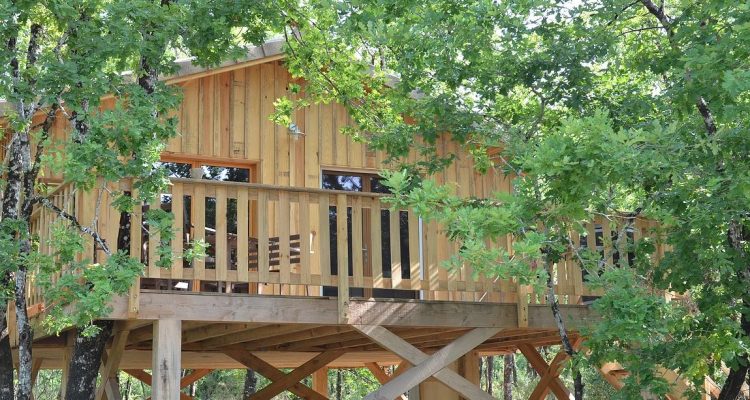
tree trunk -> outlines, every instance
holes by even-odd
[[[255,372],[251,369],[247,369],[244,384],[243,394],[243,398],[249,398],[251,395],[256,393],[257,387],[257,377]]]
[[[493,393],[494,371],[494,356],[486,356],[486,368],[485,373],[486,371],[487,392],[491,397]]]
[[[78,333],[76,337],[73,353],[69,368],[70,373],[67,382],[65,400],[89,400],[94,399],[96,392],[96,383],[103,353],[107,342],[112,333],[113,321],[103,321],[95,321],[93,324],[100,328],[100,332],[96,336],[90,337],[85,337]]]
[[[504,356],[503,381],[503,400],[513,400],[512,387],[514,379],[515,361],[513,354],[508,354]]]
[[[559,309],[559,305],[555,295],[552,271],[553,262],[549,259],[546,264],[546,270],[548,275],[547,280],[547,300],[553,314],[561,339],[563,349],[569,357],[573,358],[576,354],[576,351],[573,347],[569,338],[565,324]],[[579,369],[574,372],[574,390],[575,400],[583,400],[584,386]]]
[[[9,328],[7,324],[7,303],[0,304],[0,400],[14,400],[14,387],[13,366],[10,342],[10,337],[8,332]]]
[[[342,386],[343,382],[342,381],[342,370],[340,369],[336,369],[336,398],[337,400],[341,400],[342,398]]]
[[[730,372],[721,390],[718,400],[734,400],[738,398],[741,389],[747,375],[748,370],[748,366],[738,366],[738,367],[730,369]]]
[[[728,376],[721,390],[718,400],[734,400],[738,398],[743,384],[748,376],[748,371],[750,364],[747,355],[745,355],[740,358],[740,365],[731,368]],[[741,325],[742,329],[746,335],[750,336],[750,321],[744,313],[741,318]]]

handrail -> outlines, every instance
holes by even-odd
[[[347,191],[313,188],[290,186],[283,186],[266,184],[238,182],[220,181],[204,179],[184,178],[170,178],[170,182],[175,183],[190,183],[210,185],[215,185],[231,187],[242,187],[250,189],[261,189],[280,192],[319,194],[324,194],[334,196],[341,194],[354,197],[382,198],[389,197],[389,195],[380,193]]]
[[[130,234],[126,250],[146,264],[142,282],[138,283],[132,294],[135,298],[140,289],[163,288],[166,282],[180,282],[180,288],[282,295],[319,295],[321,290],[332,295],[349,292],[353,296],[396,296],[397,292],[422,299],[519,303],[544,303],[545,299],[513,281],[474,276],[469,265],[450,271],[441,266],[458,251],[458,245],[449,241],[436,221],[422,221],[410,210],[393,211],[384,200],[388,194],[355,192],[183,178],[172,178],[166,191],[171,200],[155,199],[149,207],[161,207],[174,215],[174,235],[169,245],[174,256],[170,270],[157,267],[159,235],[144,222],[145,207],[125,216],[110,206],[110,192],[101,190],[70,192],[70,185],[62,185],[54,191],[55,196],[67,192],[75,197],[75,215],[85,227],[93,222],[93,207],[86,206],[102,198],[102,209],[97,221],[100,233],[108,243],[123,245],[121,221],[130,220]],[[582,272],[576,260],[566,256],[556,267],[556,285],[562,302],[578,304],[582,297],[601,295],[584,287]],[[46,209],[34,218],[33,227],[43,240],[39,247],[44,251],[53,251],[46,242],[50,224],[56,217]],[[189,263],[180,258],[195,239],[210,243],[209,257]],[[599,221],[587,230],[595,237],[601,234],[605,248],[611,248],[609,222]],[[646,221],[636,221],[636,237],[649,234],[651,224]],[[596,249],[598,240],[589,240],[584,244],[575,233],[573,242]],[[512,249],[509,237],[490,244]],[[42,297],[33,287],[30,291],[33,305]],[[128,181],[114,184],[127,191]],[[95,251],[91,242],[86,253],[87,258]],[[338,270],[351,270],[346,275],[338,274]]]

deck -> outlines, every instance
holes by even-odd
[[[468,266],[449,271],[441,265],[457,250],[434,223],[425,223],[409,210],[390,210],[382,195],[190,179],[173,179],[168,194],[128,216],[107,209],[95,218],[93,207],[80,207],[86,204],[108,204],[106,190],[74,194],[64,187],[56,189],[55,202],[84,221],[95,220],[108,245],[116,244],[148,266],[128,295],[112,300],[113,311],[107,318],[118,321],[110,347],[115,367],[143,377],[143,370],[152,369],[160,375],[155,363],[166,358],[179,369],[254,368],[275,381],[281,379],[278,368],[299,368],[302,377],[324,368],[353,368],[392,365],[413,365],[436,362],[429,354],[452,354],[431,374],[466,398],[481,398],[475,388],[464,385],[471,374],[442,377],[442,368],[459,359],[476,365],[479,356],[519,351],[534,359],[535,348],[559,343],[559,334],[544,297],[515,282],[474,274]],[[556,265],[554,276],[564,318],[574,340],[580,327],[595,322],[596,316],[582,301],[598,294],[585,289],[582,272],[573,260],[566,259]],[[159,233],[143,222],[146,211],[158,207],[174,215],[174,237],[168,244],[174,256],[169,269],[157,267]],[[63,368],[70,351],[72,330],[56,338],[37,333],[34,355],[41,368]],[[590,226],[591,242],[574,236],[576,243],[598,248],[612,246],[606,223]],[[210,245],[207,257],[188,262],[181,257],[194,240],[202,240]],[[33,226],[43,240],[50,231],[53,215],[44,209],[36,211]],[[383,377],[384,391],[416,386],[426,378],[414,372],[390,386]],[[41,311],[44,299],[31,285],[29,304]],[[545,380],[552,393],[560,394],[556,376]],[[649,225],[636,225],[634,236],[648,233]],[[511,247],[510,238],[487,245]],[[103,258],[103,252],[90,243],[90,253]],[[131,191],[126,182],[114,189]],[[539,365],[541,373],[547,375],[549,368]],[[307,398],[318,398],[300,388]]]

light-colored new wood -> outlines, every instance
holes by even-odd
[[[106,389],[110,382],[110,380],[114,380],[117,373],[122,356],[126,345],[128,341],[128,336],[130,332],[124,323],[118,323],[115,327],[115,335],[112,342],[112,346],[107,353],[106,358],[106,362],[100,369],[101,383],[96,392],[95,399],[98,400],[105,398]],[[106,393],[106,397],[112,400],[113,393]],[[116,396],[119,397],[119,387]]]
[[[400,224],[399,211],[395,210],[391,210],[389,213],[389,225],[390,251],[392,284],[393,288],[401,288],[402,276],[401,249]]]
[[[294,384],[299,383],[300,381],[314,372],[324,367],[330,362],[341,356],[342,352],[338,351],[327,351],[320,354],[304,364],[283,376],[279,379],[274,381],[250,397],[249,400],[270,400],[274,397]]]
[[[565,356],[556,357],[557,363],[551,367],[546,362],[539,352],[531,345],[527,344],[522,344],[517,347],[537,372],[538,372],[542,378],[540,385],[535,390],[533,394],[537,396],[532,399],[537,400],[544,397],[537,397],[546,395],[548,389],[556,396],[558,400],[568,400],[570,396],[570,392],[564,386],[558,377],[561,364]]]
[[[431,356],[427,355],[399,337],[381,326],[370,325],[368,326],[354,326],[361,332],[371,338],[379,344],[407,360],[415,366],[392,380],[387,384],[369,395],[364,399],[377,400],[390,400],[412,388],[430,376],[433,376],[459,393],[469,398],[479,400],[484,399],[489,400],[493,398],[478,387],[454,372],[443,368],[451,363],[499,331],[494,328],[477,328]]]
[[[177,319],[159,319],[154,322],[153,347],[155,351],[153,352],[152,373],[154,377],[152,385],[152,394],[153,398],[163,400],[180,400],[181,357],[181,321]]]
[[[327,397],[329,395],[328,390],[328,367],[324,367],[319,369],[312,374],[312,389],[322,395]]]
[[[249,194],[247,188],[238,188],[237,203],[237,266],[238,280],[244,282],[249,282],[248,247],[250,238],[249,233]]]
[[[389,382],[392,377],[386,374],[380,366],[376,362],[366,363],[366,368],[370,371],[380,384],[385,384]],[[399,395],[395,400],[407,400],[407,397],[403,395]]]
[[[260,358],[238,346],[233,346],[222,349],[224,353],[245,365],[246,367],[254,370],[272,381],[277,381],[284,378],[284,373],[280,371]],[[298,382],[296,382],[287,389],[302,398],[313,400],[328,400],[323,395]]]
[[[336,201],[337,211],[337,241],[338,279],[338,323],[346,323],[348,319],[349,309],[349,277],[348,270],[349,258],[347,244],[348,239],[347,220],[347,198],[344,194],[339,194]]]
[[[370,200],[370,225],[371,229],[370,236],[371,240],[369,253],[371,258],[371,263],[373,282],[373,287],[384,287],[383,281],[382,254],[382,244],[381,211],[379,198],[375,197]]]
[[[194,195],[192,200],[194,232],[194,241],[205,241],[205,187],[201,185],[196,185],[194,188]],[[198,257],[193,261],[194,279],[205,279],[205,259],[202,257]]]

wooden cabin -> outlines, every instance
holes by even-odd
[[[108,243],[124,248],[148,266],[127,297],[113,299],[110,319],[118,321],[102,371],[103,384],[97,398],[119,398],[111,379],[121,369],[152,386],[154,399],[190,398],[179,390],[214,369],[251,368],[274,382],[251,399],[267,399],[287,389],[305,399],[328,399],[326,371],[331,368],[369,368],[383,385],[371,399],[393,399],[408,391],[410,399],[490,399],[479,387],[479,356],[521,351],[542,377],[531,399],[543,399],[549,393],[566,400],[569,393],[557,376],[566,357],[560,354],[549,366],[536,348],[559,343],[558,331],[544,299],[515,282],[474,275],[468,266],[452,272],[441,266],[457,249],[433,222],[425,223],[409,210],[390,211],[378,173],[384,167],[385,156],[341,134],[338,130],[352,122],[343,106],[335,104],[314,105],[296,113],[294,120],[300,131],[291,131],[268,120],[276,98],[289,94],[290,75],[284,66],[280,42],[249,49],[245,58],[207,70],[183,62],[180,71],[166,81],[181,88],[185,98],[177,111],[180,135],[169,142],[161,159],[173,176],[169,192],[128,216],[105,207],[96,224]],[[476,174],[470,158],[457,144],[445,139],[440,144],[441,151],[459,154],[456,162],[437,177],[463,195],[486,196],[497,191],[511,191],[511,180],[498,173]],[[584,300],[593,295],[584,287],[581,269],[570,259],[557,265],[555,278],[563,312],[574,340],[581,338],[575,329],[595,319]],[[174,214],[173,265],[167,270],[156,265],[158,235],[143,223],[143,212],[157,206]],[[65,369],[71,353],[72,329],[55,338],[38,330],[33,356],[38,369]],[[86,223],[92,220],[98,198],[107,205],[107,193],[100,188],[83,194],[63,184],[56,189],[54,201]],[[34,213],[33,229],[41,235],[43,251],[50,251],[45,241],[55,216],[43,208]],[[611,247],[609,224],[591,225],[588,246]],[[203,239],[210,245],[207,257],[188,262],[181,257],[190,242]],[[28,295],[32,310],[43,312],[43,296],[31,285]],[[644,235],[649,226],[636,225],[634,235]],[[56,134],[64,136],[65,122],[56,125]],[[382,367],[399,365],[392,377]],[[115,189],[131,190],[128,182],[119,182]],[[312,374],[312,388],[299,383]],[[90,255],[105,256],[90,243]],[[180,369],[196,371],[181,379]],[[499,245],[511,247],[510,238]],[[294,368],[286,375],[280,368]]]

